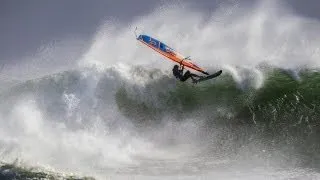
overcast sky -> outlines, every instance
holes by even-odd
[[[9,61],[13,62],[28,54],[33,52],[39,47],[41,43],[45,43],[55,39],[60,39],[71,35],[75,36],[79,35],[83,37],[90,37],[102,21],[109,17],[113,17],[124,23],[130,22],[135,16],[151,12],[158,5],[176,1],[170,0],[82,0],[0,0],[0,62]],[[319,6],[320,8],[320,0],[288,0],[289,4],[301,15],[319,19],[320,15]],[[214,9],[222,0],[184,0],[184,2],[189,2],[193,3],[195,8],[201,9],[203,11],[209,11]],[[242,3],[246,1],[249,5],[256,0],[241,0]]]

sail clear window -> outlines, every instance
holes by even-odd
[[[165,45],[162,43],[160,43],[160,48],[161,50],[165,50]]]

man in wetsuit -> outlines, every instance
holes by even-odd
[[[183,82],[190,78],[191,78],[194,84],[196,82],[196,79],[194,77],[200,78],[203,77],[195,74],[192,74],[189,70],[184,73],[186,74],[183,74],[184,66],[185,65],[182,65],[182,69],[181,67],[180,69],[178,65],[174,65],[173,70],[172,68],[173,74],[177,79],[178,79]]]

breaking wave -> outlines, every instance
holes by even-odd
[[[318,177],[320,144],[319,137],[319,96],[320,88],[319,59],[319,41],[317,34],[320,26],[318,22],[296,16],[282,5],[271,1],[258,3],[253,9],[246,8],[237,3],[232,3],[227,6],[229,11],[223,6],[208,17],[186,6],[177,8],[177,6],[163,7],[149,15],[140,17],[127,28],[113,22],[108,22],[102,25],[93,39],[92,45],[79,61],[78,67],[58,73],[30,79],[4,89],[0,96],[0,160],[6,163],[16,162],[20,166],[33,166],[40,167],[45,171],[54,171],[58,173],[75,173],[81,176],[92,176],[103,179],[107,177],[116,178],[135,177],[143,179],[183,176],[187,178],[208,177],[231,179],[236,176],[244,179],[279,178],[307,178]],[[132,32],[135,26],[164,41],[182,53],[186,52],[196,58],[199,65],[208,68],[210,73],[222,68],[223,74],[217,78],[194,85],[190,83],[181,83],[172,77],[170,69],[172,64],[144,47],[137,45]],[[4,175],[2,167],[0,173]]]

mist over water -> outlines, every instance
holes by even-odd
[[[49,56],[38,55],[39,59],[51,59],[55,64],[38,64],[36,60],[31,60],[21,66],[5,69],[4,84],[15,78],[18,84],[2,91],[0,98],[0,160],[7,163],[18,160],[20,166],[35,167],[60,173],[71,173],[98,178],[125,179],[129,177],[140,179],[193,179],[197,178],[232,179],[318,179],[319,159],[316,153],[320,151],[317,135],[319,112],[317,97],[319,78],[319,50],[320,40],[317,34],[320,28],[319,22],[298,16],[283,3],[276,1],[262,1],[249,8],[235,1],[220,8],[208,15],[185,4],[177,4],[160,7],[151,13],[137,18],[128,25],[118,24],[114,21],[108,20],[100,26],[86,49],[76,44],[87,42],[80,38],[74,41],[66,39],[62,50],[52,51],[48,48]],[[148,34],[166,43],[186,56],[190,55],[196,63],[212,72],[221,69],[225,72],[220,77],[192,87],[190,83],[180,83],[171,76],[171,68],[173,64],[135,40],[133,31],[137,26],[140,33]],[[52,49],[59,49],[61,44],[57,43]],[[66,68],[61,69],[65,64],[64,57],[68,62]],[[32,67],[40,71],[33,71],[27,68]],[[23,79],[17,78],[25,74]]]

